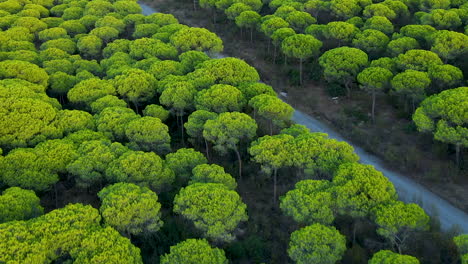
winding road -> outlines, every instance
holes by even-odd
[[[419,204],[431,216],[439,219],[442,229],[447,230],[454,228],[461,233],[468,233],[468,214],[455,207],[426,188],[407,177],[397,172],[386,168],[382,160],[375,156],[368,153],[361,148],[349,142],[348,143],[354,147],[355,151],[360,157],[360,162],[364,164],[370,164],[383,173],[394,185],[399,195],[400,199],[406,202],[411,202]],[[312,131],[326,133],[332,138],[342,141],[346,141],[341,135],[325,124],[311,116],[304,113],[296,109],[293,117],[293,121],[307,127]],[[140,2],[144,15],[149,15],[158,12],[151,7]],[[218,58],[227,57],[225,54],[219,54]]]

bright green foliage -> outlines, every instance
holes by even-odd
[[[285,39],[296,34],[294,30],[291,28],[281,28],[277,30],[270,36],[275,46],[280,46],[281,48],[281,45],[284,39]],[[307,29],[306,32],[308,35]]]
[[[183,67],[181,63],[176,61],[170,60],[161,60],[163,61],[158,61],[153,63],[150,67],[148,71],[150,73],[158,80],[161,80],[171,75],[182,75],[183,73]]]
[[[289,23],[287,22],[283,19],[275,16],[275,17],[272,18],[265,21],[260,25],[260,29],[266,36],[271,37],[273,33],[277,30],[281,28],[285,28],[289,27]]]
[[[80,130],[87,129],[94,130],[95,126],[93,116],[87,112],[79,110],[63,110],[58,112],[56,123],[56,127],[62,131],[65,135],[71,133],[76,132]]]
[[[329,264],[333,264],[341,259],[346,249],[346,238],[338,232],[334,227],[329,227],[319,224],[314,224],[298,230],[292,233],[290,239],[288,254],[292,260],[299,264],[314,263]]]
[[[243,3],[234,3],[228,8],[224,11],[229,20],[235,20],[242,12],[247,11],[252,11],[252,7],[249,6]]]
[[[151,105],[147,105],[143,111],[143,115],[146,116],[148,116],[158,118],[163,122],[169,117],[169,111],[165,109],[161,106],[156,104],[149,104]]]
[[[417,49],[413,49],[415,50],[410,50],[405,53],[398,56],[397,62],[399,66],[402,70],[408,70],[408,69],[420,71],[427,71],[431,65],[441,65],[442,61],[441,60],[436,53],[429,51]]]
[[[142,12],[142,8],[139,5],[139,4],[133,1],[117,1],[113,3],[113,6],[116,12],[123,16],[125,16],[131,14],[139,14]]]
[[[119,32],[123,32],[125,28],[125,25],[123,21],[122,20],[112,16],[104,16],[96,21],[95,27],[97,28],[102,27],[112,27],[118,30]]]
[[[455,29],[461,26],[462,25],[462,21],[458,13],[452,10],[436,9],[434,10],[433,10],[428,14],[423,15],[420,19],[422,24],[427,24],[432,25],[438,29]]]
[[[7,149],[11,149],[15,147],[24,147],[30,145],[34,145],[49,138],[57,138],[61,136],[61,131],[54,126],[58,111],[57,101],[53,100],[42,94],[35,93],[29,89],[23,86],[16,87],[16,86],[7,87],[0,85],[0,147]]]
[[[182,242],[170,247],[170,253],[166,254],[161,257],[161,264],[177,264],[181,263],[188,264],[227,264],[228,262],[222,249],[212,248],[208,242],[204,239],[188,239]]]
[[[360,158],[354,152],[354,148],[345,142],[334,140],[336,139],[330,139],[326,134],[320,133],[302,133],[296,137],[293,148],[290,153],[294,166],[305,170],[306,174],[316,177],[315,175],[328,178],[335,173],[335,172],[341,164],[349,162],[357,162]]]
[[[197,92],[192,82],[180,81],[182,82],[174,82],[169,84],[162,93],[159,99],[160,103],[172,109],[174,113],[178,116],[183,116],[187,110],[190,110],[194,108],[194,99]]]
[[[166,159],[167,165],[171,170],[175,172],[175,175],[178,183],[182,185],[186,184],[192,175],[192,171],[196,166],[207,163],[207,159],[205,157],[202,153],[198,152],[191,148],[180,148],[176,152],[166,155]]]
[[[292,136],[296,138],[300,136],[300,135],[309,134],[310,132],[310,131],[306,126],[297,124],[294,124],[290,126],[281,130],[280,133],[281,134],[291,135]]]
[[[385,5],[381,3],[367,5],[363,11],[363,15],[365,18],[369,18],[375,16],[380,16],[385,17],[390,20],[391,20],[395,19],[397,15],[396,14],[392,9]]]
[[[461,235],[454,237],[454,239],[453,239],[458,248],[459,252],[460,256],[461,254],[462,264],[464,264],[468,263],[468,235]]]
[[[51,263],[60,258],[65,256],[72,250],[80,246],[81,241],[91,232],[99,228],[101,217],[98,211],[89,205],[85,206],[81,204],[69,204],[63,208],[52,211],[42,216],[26,221],[14,221],[0,224],[0,239],[2,246],[0,249],[0,261],[7,263]]]
[[[196,141],[200,141],[203,137],[203,128],[207,120],[213,120],[217,118],[217,114],[215,113],[204,110],[197,110],[188,116],[188,120],[184,125],[185,128],[188,135],[196,142]]]
[[[160,220],[160,213],[161,205],[158,201],[158,195],[145,187],[140,187],[130,183],[118,183],[113,185],[108,186],[100,191],[98,195],[102,202],[100,211],[106,224],[111,226],[121,233],[127,235],[138,235],[157,232],[164,223]]]
[[[420,49],[420,46],[417,40],[413,38],[409,37],[403,37],[396,39],[389,42],[387,48],[387,52],[390,56],[395,57],[401,54],[403,54],[410,50],[416,49]]]
[[[64,51],[70,54],[74,54],[76,50],[76,46],[75,42],[68,38],[61,38],[63,39],[58,39],[50,40],[44,43],[40,46],[40,49],[43,50],[50,48],[56,48]]]
[[[195,167],[192,171],[193,176],[191,178],[189,184],[200,183],[218,183],[223,184],[231,190],[235,190],[237,186],[235,179],[229,174],[225,172],[223,167],[215,164],[200,164]]]
[[[58,26],[62,28],[63,28],[67,31],[69,35],[73,37],[77,35],[78,34],[83,34],[87,32],[87,30],[85,26],[78,20],[67,20],[69,21],[65,21]]]
[[[74,176],[78,186],[82,188],[86,188],[96,184],[103,184],[105,177],[105,172],[111,162],[118,158],[119,156],[128,151],[128,149],[119,143],[115,142],[113,143],[107,140],[89,138],[90,141],[85,141],[79,145],[78,151],[79,157],[67,166],[68,173]]]
[[[407,70],[402,73],[397,74],[391,81],[391,85],[393,90],[398,94],[410,100],[414,103],[423,100],[426,95],[425,89],[430,85],[431,81],[427,73],[419,71],[413,70]]]
[[[258,95],[264,94],[269,95],[276,96],[276,93],[271,86],[264,83],[256,82],[252,83],[246,83],[242,84],[237,87],[240,90],[247,101]]]
[[[150,74],[142,70],[136,69],[132,69],[127,71],[126,71],[121,75],[115,76],[113,83],[117,91],[126,101],[131,102],[137,107],[140,103],[146,102],[150,100],[154,97],[156,90],[156,79]]]
[[[84,238],[78,246],[71,250],[70,254],[74,261],[73,263],[107,263],[124,264],[128,263],[141,264],[143,263],[140,254],[140,249],[133,245],[129,239],[121,236],[118,232],[111,227],[105,227],[105,228],[94,231]]]
[[[71,103],[79,105],[83,107],[89,108],[90,104],[98,99],[107,95],[116,95],[116,90],[112,83],[106,80],[101,80],[97,78],[91,78],[93,79],[88,79],[80,82],[76,85],[68,92],[67,96]]]
[[[263,5],[263,2],[260,0],[235,0],[232,2],[237,3],[241,3],[246,5],[252,8],[252,10],[259,12]]]
[[[280,127],[284,127],[286,124],[292,117],[294,110],[290,105],[284,102],[276,96],[265,94],[260,95],[256,96],[249,101],[249,105],[255,110],[258,115],[265,118],[270,121],[270,125],[275,124]],[[271,126],[270,126],[270,134],[274,133]]]
[[[85,14],[90,15],[92,15],[102,17],[106,15],[106,14],[114,11],[114,9],[113,5],[109,2],[100,0],[101,1],[92,1],[87,3],[85,7]]]
[[[8,79],[15,78],[24,80],[47,87],[49,77],[44,69],[41,68],[34,64],[28,62],[15,60],[5,60],[0,62],[0,79]]]
[[[123,108],[127,107],[127,103],[124,101],[113,95],[107,95],[98,99],[90,104],[91,110],[93,113],[97,114],[101,112],[103,110],[108,107],[119,107]]]
[[[381,58],[371,61],[370,66],[371,67],[378,67],[386,69],[392,72],[393,73],[397,72],[397,67],[396,58],[382,57]]]
[[[322,180],[304,180],[297,183],[296,184],[294,189],[286,193],[286,195],[280,198],[281,202],[280,207],[284,214],[293,218],[297,222],[303,224],[307,224],[320,223],[326,225],[331,224],[335,218],[334,213],[335,206],[330,187],[331,187],[330,181]]]
[[[323,68],[323,73],[326,80],[330,82],[339,82],[343,83],[348,90],[348,95],[350,95],[350,85],[357,75],[368,63],[368,57],[366,53],[361,50],[355,48],[345,47],[340,47],[325,52],[319,59],[319,63]]]
[[[303,60],[311,57],[315,57],[319,55],[320,48],[322,47],[323,43],[310,35],[298,34],[285,38],[282,43],[281,48],[284,54],[290,57],[292,57],[300,60],[300,81],[302,85],[302,64]]]
[[[120,107],[108,107],[103,110],[97,115],[94,116],[96,125],[98,131],[104,133],[108,138],[113,139],[117,141],[123,141],[125,138],[127,125],[132,121],[139,118],[139,117],[135,112],[128,108]],[[138,139],[138,135],[134,135],[136,140],[144,140],[144,138]],[[153,122],[159,128],[157,121]],[[135,123],[135,125],[142,125],[140,121],[140,123]],[[147,127],[147,131],[151,130]]]
[[[146,37],[150,37],[158,32],[159,26],[155,24],[139,24],[135,26],[135,28],[134,32],[132,35],[134,39],[136,39]]]
[[[105,26],[103,27],[99,27],[94,29],[90,31],[90,35],[94,35],[98,37],[105,43],[107,43],[119,37],[119,32],[116,28]]]
[[[103,50],[103,56],[104,58],[108,58],[115,54],[115,53],[120,52],[128,53],[130,49],[130,45],[131,41],[127,39],[119,39],[112,42],[107,44],[107,45]]]
[[[348,19],[358,15],[361,11],[362,9],[361,7],[356,0],[334,0],[330,1],[330,9],[332,14],[336,17],[342,19]]]
[[[224,184],[208,183],[196,183],[181,189],[174,199],[174,212],[183,216],[193,222],[196,228],[203,232],[204,237],[217,242],[229,242],[235,239],[232,233],[240,223],[249,220],[246,211],[246,206],[242,201],[239,195],[234,191],[228,189]]]
[[[388,18],[381,16],[374,16],[368,19],[367,19],[363,27],[364,30],[368,29],[372,29],[380,31],[388,35],[392,34],[394,31],[394,27],[392,23]]]
[[[127,182],[136,184],[140,186],[150,187],[150,188],[159,192],[170,187],[174,180],[174,173],[168,168],[163,160],[159,156],[152,152],[130,151],[125,153],[110,163],[106,170],[106,179],[110,182]]]
[[[238,27],[245,28],[249,28],[251,31],[259,24],[261,20],[261,15],[254,11],[250,11],[248,10],[241,13],[235,18],[235,22]]]
[[[305,11],[309,12],[311,14],[315,17],[318,18],[322,12],[326,12],[329,11],[330,6],[330,2],[326,1],[316,0],[310,0],[306,2],[305,1],[304,7]]]
[[[324,37],[328,39],[334,45],[339,46],[350,43],[356,34],[359,33],[359,29],[354,25],[346,22],[340,21],[334,21],[327,24],[325,29],[323,32]]]
[[[145,17],[145,22],[147,23],[151,23],[159,25],[161,27],[168,25],[174,24],[178,24],[178,20],[171,14],[157,13],[153,13],[153,14],[146,16]]]
[[[254,68],[241,59],[233,58],[224,58],[222,59],[218,59],[206,61],[198,67],[201,67],[194,72],[203,75],[209,75],[214,77],[216,83],[224,84],[228,84],[233,86],[237,86],[243,83],[250,82],[258,82],[260,79],[259,75],[255,68]]]
[[[426,38],[436,31],[436,29],[431,26],[427,25],[405,25],[407,26],[403,26],[400,30],[400,33],[404,36],[410,37],[414,38],[420,42],[420,44],[426,40]]]
[[[466,56],[468,53],[468,35],[457,32],[451,31],[441,30],[434,33],[431,37],[432,41],[431,50],[437,54],[445,60],[453,60],[457,58]]]
[[[401,263],[408,264],[420,264],[419,260],[412,256],[395,253],[389,250],[380,250],[372,256],[368,263],[371,264],[403,264]]]
[[[443,90],[456,87],[463,82],[463,72],[458,68],[448,64],[443,65],[433,65],[429,67],[428,75],[431,79],[433,84],[437,86],[438,90]]]
[[[40,200],[33,191],[29,190],[25,190],[17,187],[12,187],[3,191],[0,197],[0,223],[16,220],[27,220],[32,218],[37,217],[43,214],[43,209],[40,205]]]
[[[450,0],[421,0],[419,6],[419,8],[423,11],[429,11],[435,9],[448,9],[450,6]]]
[[[80,130],[80,131],[67,135],[64,139],[68,140],[72,142],[78,147],[84,142],[86,141],[97,140],[108,140],[106,136],[102,133],[90,130]]]
[[[357,163],[348,163],[341,165],[335,174],[332,182],[335,186],[334,191],[334,195],[336,198],[337,207],[339,214],[348,215],[352,217],[365,217],[377,206],[397,200],[397,194],[393,185],[381,172],[376,170],[370,165],[365,165]]]
[[[63,28],[58,27],[54,27],[52,28],[46,29],[38,33],[39,40],[43,41],[44,42],[49,40],[65,38],[68,37],[67,31]]]
[[[286,23],[287,21],[293,29],[298,32],[304,32],[305,28],[311,24],[315,23],[318,21],[313,17],[309,14],[309,13],[301,11],[296,11],[289,13],[285,19]]]
[[[241,91],[234,87],[230,85],[221,84],[217,84],[207,89],[200,91],[196,96],[195,100],[196,110],[205,110],[218,113],[226,112],[241,111],[246,103]]]
[[[373,213],[375,218],[375,222],[378,226],[377,233],[390,241],[401,251],[405,246],[406,240],[416,231],[425,231],[429,229],[429,224],[430,218],[424,211],[422,208],[415,204],[406,204],[400,201],[395,202],[390,204],[377,207]]]
[[[390,79],[393,77],[393,73],[385,68],[377,67],[368,67],[358,74],[357,79],[360,84],[360,88],[372,94],[372,118],[374,121],[375,111],[375,101],[376,93],[381,92],[389,86]]]
[[[164,43],[160,40],[147,38],[141,38],[134,41],[130,44],[130,54],[133,58],[138,59],[149,58],[156,57],[160,59],[171,59],[176,57],[178,53],[176,48],[171,45]]]
[[[184,70],[184,72],[189,73],[187,72],[192,72],[197,66],[205,61],[209,60],[210,58],[208,55],[203,52],[197,51],[188,51],[179,55],[179,60],[183,66]]]
[[[369,54],[369,56],[373,57],[377,57],[384,52],[389,42],[389,38],[385,34],[380,31],[372,29],[367,29],[356,35],[352,42],[353,46],[362,50]]]
[[[18,27],[22,27],[27,28],[30,32],[31,33],[37,33],[45,29],[47,29],[47,26],[48,25],[36,18],[30,17],[20,17],[13,22],[13,26]]]
[[[457,146],[457,153],[458,155],[461,147],[468,147],[468,130],[466,127],[468,120],[467,114],[468,87],[459,87],[459,88],[447,90],[432,96],[424,100],[414,114],[413,119],[419,131],[423,132],[434,133],[434,139]]]
[[[50,75],[57,72],[63,72],[68,74],[72,74],[74,73],[74,69],[72,64],[69,60],[63,59],[59,60],[55,60],[45,61],[43,63],[43,67],[49,75]]]
[[[167,126],[158,118],[147,116],[141,118],[135,119],[129,122],[125,129],[125,134],[130,142],[130,146],[135,149],[139,150],[148,151],[154,151],[161,154],[165,154],[166,152],[170,151],[170,144],[171,138],[169,134],[169,130]]]
[[[214,53],[220,52],[224,49],[221,39],[215,34],[211,32],[204,28],[198,28],[192,27],[182,29],[173,34],[170,38],[171,44],[175,46],[179,51],[184,52],[191,50],[206,51]]]

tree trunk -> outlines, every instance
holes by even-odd
[[[236,154],[238,159],[239,169],[239,179],[242,180],[242,163],[241,156],[238,150],[237,149],[236,147],[234,150]]]
[[[181,136],[181,138],[183,146],[185,146],[184,133],[184,129],[183,116],[179,116],[180,120]]]
[[[197,8],[196,7],[196,0],[193,0],[193,6],[195,12]]]
[[[276,206],[277,200],[276,198],[277,194],[277,170],[275,167],[274,172],[273,179],[274,183],[273,194],[273,202]]]
[[[303,83],[302,68],[303,60],[304,59],[300,58],[300,64],[299,68],[300,74],[300,85],[301,87]]]
[[[134,104],[136,114],[139,114],[138,105],[137,101],[136,103],[135,101]]]
[[[285,53],[284,55],[284,67],[288,66],[287,65],[287,57]]]
[[[268,56],[269,55],[270,49],[270,45],[271,39],[268,39],[267,52]]]
[[[209,146],[208,141],[205,139],[204,139],[206,151],[206,155],[209,162],[210,161]]]
[[[376,93],[374,89],[372,92],[372,110],[371,114],[372,118],[372,122],[375,123],[375,109]]]
[[[273,59],[273,64],[277,63],[276,62],[276,53],[277,47],[278,46],[274,45],[274,51],[273,56],[274,54]]]
[[[58,208],[58,194],[57,187],[57,183],[55,183],[54,186],[55,203],[55,208]]]
[[[269,120],[270,134],[272,137],[273,135],[273,124],[272,120]]]
[[[456,164],[459,169],[460,167],[460,153],[461,145],[462,144],[458,143],[455,145],[456,149]]]
[[[250,41],[252,45],[253,42],[253,27],[251,27],[250,30]]]
[[[214,8],[213,11],[213,25],[216,26],[216,8]]]
[[[244,28],[240,27],[240,39],[243,39],[243,29]]]
[[[345,86],[347,93],[347,97],[350,98],[351,96],[351,91],[349,85],[349,81],[347,81],[345,82]]]

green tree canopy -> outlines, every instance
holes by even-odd
[[[265,118],[270,121],[270,134],[273,135],[273,129],[272,125],[274,124],[279,127],[283,127],[286,126],[287,122],[291,120],[294,110],[290,105],[284,102],[276,96],[266,94],[262,94],[252,98],[249,102],[249,104],[256,112],[260,116]]]
[[[378,67],[368,67],[358,74],[357,79],[360,84],[362,89],[372,94],[372,120],[375,120],[375,105],[376,93],[381,92],[389,86],[390,81],[393,76],[392,72],[384,68]]]
[[[300,264],[313,263],[332,264],[341,259],[346,249],[346,238],[337,231],[334,227],[329,227],[319,224],[314,224],[295,231],[291,234],[289,246],[288,250],[288,254],[296,263]]]
[[[138,105],[141,103],[147,102],[153,98],[155,94],[156,90],[156,79],[150,74],[142,70],[136,69],[132,69],[127,71],[124,71],[122,75],[119,75],[114,78],[113,83],[116,88],[117,92],[126,100],[133,103],[138,109]]]
[[[212,248],[208,242],[204,239],[188,239],[181,242],[176,245],[170,247],[170,253],[166,254],[161,257],[161,264],[176,264],[180,263],[193,264],[227,264],[228,262],[222,249]]]
[[[26,220],[37,217],[43,214],[43,208],[40,204],[40,200],[33,191],[29,190],[25,190],[18,187],[12,187],[3,191],[0,197],[0,223],[16,220],[18,221],[22,220]]]
[[[110,162],[105,172],[106,178],[108,181],[113,183],[120,182],[134,183],[134,184],[145,187],[149,187],[158,192],[169,189],[175,178],[174,173],[159,156],[152,152],[133,151],[129,151]]]
[[[377,233],[390,241],[398,250],[400,254],[407,245],[406,243],[408,238],[416,231],[424,231],[429,229],[429,217],[422,208],[415,204],[407,204],[397,201],[387,205],[382,205],[376,208],[373,213],[374,214],[375,222],[378,226]]]
[[[322,42],[310,35],[301,34],[297,34],[291,36],[284,39],[281,46],[282,51],[288,56],[294,58],[299,59],[300,63],[300,82],[302,85],[302,64],[305,59],[312,57],[318,56],[320,49],[323,45]]]
[[[375,170],[373,166],[356,163],[347,163],[340,166],[335,175],[332,182],[335,186],[334,191],[334,195],[336,198],[338,212],[344,215],[348,215],[352,217],[363,217],[369,215],[374,208],[379,205],[391,202],[397,199],[397,194],[393,185],[380,171]]]
[[[224,184],[210,183],[196,183],[181,189],[174,199],[174,212],[183,216],[193,222],[196,228],[203,232],[203,236],[211,240],[218,242],[230,242],[235,238],[232,232],[236,229],[240,222],[248,221],[248,217],[246,211],[246,206],[242,201],[239,195],[234,191],[228,189]]]
[[[130,147],[138,150],[149,151],[154,151],[158,153],[163,154],[167,153],[170,149],[171,138],[169,134],[169,130],[168,126],[162,123],[160,119],[154,117],[146,116],[144,117],[138,118],[130,121],[125,129],[125,134],[130,142]]]
[[[215,120],[207,120],[204,126],[203,137],[208,141],[214,143],[214,149],[224,155],[229,150],[233,150],[237,155],[239,166],[239,177],[242,178],[242,160],[240,152],[239,143],[242,141],[249,141],[256,135],[257,125],[255,121],[249,116],[243,113],[235,112],[227,112],[225,113],[221,113]]]
[[[191,50],[204,51],[208,51],[213,53],[217,53],[222,51],[224,47],[221,39],[215,34],[204,28],[198,28],[193,27],[182,29],[173,34],[170,38],[171,44],[175,46],[179,51],[184,52]]]
[[[240,111],[242,110],[246,102],[240,90],[233,86],[224,84],[212,85],[209,89],[205,89],[199,92],[198,93],[195,98],[195,105],[197,110],[205,110],[217,113]]]
[[[225,185],[231,190],[236,190],[237,184],[235,180],[230,174],[225,172],[224,168],[218,165],[214,164],[200,164],[195,167],[192,171],[192,176],[189,184],[200,183],[220,183]]]
[[[356,48],[344,47],[340,47],[325,52],[319,59],[319,64],[322,66],[325,79],[330,82],[339,82],[344,84],[348,92],[348,96],[350,96],[351,90],[350,86],[358,74],[363,68],[367,66],[368,62],[368,57],[366,53],[361,50]]]
[[[190,178],[192,174],[192,170],[197,166],[201,164],[206,164],[207,160],[202,153],[198,152],[191,148],[180,148],[176,152],[170,153],[166,155],[166,159],[167,165],[170,169],[174,171],[178,184],[183,185],[187,183]]]
[[[100,211],[106,224],[111,226],[126,236],[134,235],[138,235],[157,232],[163,224],[160,218],[160,211],[161,205],[158,201],[158,196],[146,187],[142,187],[129,183],[119,183],[105,187],[97,194],[102,202]]]
[[[284,214],[293,218],[297,222],[301,224],[307,224],[320,223],[325,225],[329,225],[334,221],[335,215],[335,203],[332,195],[330,182],[326,180],[304,180],[297,183],[296,184],[294,189],[288,192],[280,198],[281,202],[280,207]]]
[[[459,87],[459,88],[447,90],[432,96],[424,100],[414,114],[413,119],[419,131],[429,133],[433,133],[435,139],[449,144],[453,144],[456,146],[457,156],[457,163],[459,159],[460,147],[468,147],[468,130],[465,125],[468,123],[467,110],[467,103],[468,87]]]
[[[372,256],[373,257],[369,260],[369,264],[398,264],[402,263],[409,264],[420,264],[419,260],[412,256],[395,253],[389,250],[380,250]]]
[[[97,128],[97,130],[105,134],[109,138],[118,141],[124,141],[127,133],[126,130],[128,124],[132,121],[141,117],[134,112],[134,111],[128,108],[120,107],[108,107],[103,110],[98,114],[94,116]],[[135,143],[139,143],[139,140],[144,140],[145,137],[142,134],[140,137],[136,134],[131,133],[130,136],[135,136]],[[134,123],[134,126],[143,125],[148,118],[141,121]],[[157,121],[150,119],[157,128],[161,127]],[[147,127],[146,131],[151,131],[152,127]]]

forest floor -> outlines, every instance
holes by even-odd
[[[424,135],[417,132],[408,115],[403,110],[395,107],[394,99],[387,95],[377,97],[376,121],[373,125],[370,119],[370,96],[357,89],[353,90],[351,98],[341,97],[336,98],[325,83],[308,80],[302,88],[290,81],[292,76],[297,75],[297,62],[290,60],[285,67],[282,56],[276,56],[276,64],[272,60],[273,47],[271,46],[268,54],[267,41],[258,33],[254,33],[254,42],[250,43],[250,35],[246,32],[241,36],[240,30],[231,22],[219,15],[217,25],[213,25],[212,12],[198,8],[194,11],[192,2],[187,0],[154,0],[149,3],[160,12],[173,14],[182,23],[192,26],[206,28],[216,33],[225,42],[224,54],[243,59],[259,71],[262,81],[273,86],[277,92],[287,92],[287,102],[296,108],[319,119],[328,124],[350,141],[362,147],[367,151],[380,157],[393,169],[416,180],[457,207],[468,212],[468,172],[467,155],[464,156],[464,170],[457,169],[453,161],[454,151],[451,147],[433,140],[431,135]],[[306,78],[312,77],[315,67],[320,67],[312,61],[304,66]]]

